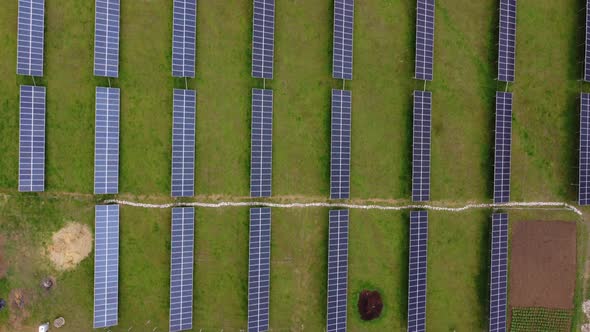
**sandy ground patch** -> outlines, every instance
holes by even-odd
[[[47,251],[47,255],[51,261],[58,270],[68,270],[73,268],[89,255],[92,249],[93,243],[93,237],[90,228],[86,225],[78,223],[70,223],[61,229],[52,236],[52,242],[45,251]]]

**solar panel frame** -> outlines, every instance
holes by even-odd
[[[16,70],[18,75],[24,75],[42,77],[44,68],[44,8],[45,0],[18,0],[18,21],[17,44],[17,65]]]
[[[516,0],[500,0],[499,4],[500,12],[498,52],[498,80],[504,82],[514,82],[515,78],[516,30]]]
[[[269,311],[270,289],[271,226],[271,208],[250,208],[250,215],[249,244],[249,263],[248,286],[248,332],[260,332],[269,330]]]
[[[508,92],[496,92],[496,112],[495,135],[494,180],[494,193],[493,198],[495,204],[506,203],[510,202],[511,145],[512,111],[512,93]]]
[[[431,133],[432,93],[429,91],[422,91],[416,90],[413,94],[413,135],[412,158],[412,201],[417,202],[430,201],[431,152]]]
[[[174,97],[173,113],[172,152],[172,197],[192,197],[194,194],[195,178],[194,180],[195,164],[195,143],[196,125],[195,121],[196,117],[196,90],[174,89],[173,93]]]
[[[275,0],[253,0],[253,24],[252,47],[252,77],[258,78],[273,79],[274,63],[274,43],[275,21]]]
[[[503,332],[507,330],[506,316],[507,298],[508,268],[508,214],[504,213],[494,213],[492,216],[492,234],[490,270],[490,283],[489,332]]]
[[[93,323],[93,328],[100,328],[118,325],[118,285],[119,263],[119,205],[96,205],[95,210],[95,252],[94,275],[94,300]]]
[[[194,251],[194,227],[195,209],[191,207],[172,208],[171,243],[171,262],[170,285],[170,305],[169,330],[173,332],[192,329],[193,297]]]
[[[590,83],[590,0],[586,0],[586,4],[585,33],[585,45],[584,68],[583,80]]]
[[[119,69],[119,45],[120,23],[120,0],[95,0],[95,29],[94,52],[94,75],[101,77],[112,77],[117,78]]]
[[[420,80],[433,81],[433,70],[435,19],[435,0],[417,0],[416,31],[415,73],[415,78]]]
[[[334,0],[334,13],[333,36],[333,62],[332,75],[334,79],[352,80],[353,76],[353,56],[354,12],[354,0]]]
[[[329,236],[328,259],[327,305],[327,319],[326,332],[335,332],[346,331],[347,323],[347,302],[348,280],[348,248],[349,226],[349,211],[344,209],[329,210]]]
[[[590,93],[580,93],[580,126],[579,149],[579,172],[578,201],[578,205],[590,205]]]
[[[95,113],[95,154],[94,177],[94,194],[118,194],[119,170],[119,145],[120,123],[120,89],[116,88],[96,87]]]
[[[272,194],[272,147],[273,105],[273,91],[268,89],[252,89],[252,109],[251,142],[251,160],[250,183],[250,197],[270,197]]]
[[[351,119],[352,93],[348,90],[342,90],[332,89],[332,96],[331,125],[331,165],[330,188],[330,199],[346,199],[350,198],[350,172],[351,138]]]
[[[194,78],[196,69],[196,30],[197,8],[197,0],[174,0],[173,9],[173,24],[172,47],[172,77],[187,77]]]
[[[427,273],[428,232],[428,212],[424,210],[410,212],[409,274],[408,289],[408,326],[407,330],[410,332],[422,332],[426,330],[426,307]]]
[[[46,87],[20,85],[19,122],[19,181],[18,186],[19,192],[40,192],[44,191],[45,179],[45,149],[46,93]]]

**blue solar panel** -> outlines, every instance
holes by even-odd
[[[415,78],[430,81],[433,79],[433,63],[434,41],[434,26],[435,4],[435,0],[417,0],[416,34],[415,74]]]
[[[173,77],[195,77],[196,47],[196,27],[197,5],[197,0],[174,0],[173,19],[173,34],[172,57],[172,73]]]
[[[17,74],[43,77],[44,51],[44,0],[18,0],[18,34],[17,67]]]
[[[251,145],[251,165],[250,188],[250,195],[253,197],[271,197],[272,173],[272,133],[273,99],[273,90],[252,89],[252,112]]]
[[[120,13],[120,0],[96,0],[95,25],[94,66],[94,75],[104,77],[118,77],[119,61],[119,47]]]
[[[408,299],[408,332],[421,332],[426,330],[426,300],[427,278],[427,258],[428,236],[428,215],[427,211],[411,211],[410,216],[409,280]]]
[[[331,134],[331,166],[330,195],[331,199],[347,199],[350,195],[350,164],[351,142],[351,91],[332,89],[332,96]]]
[[[495,137],[495,150],[494,173],[494,203],[506,203],[510,201],[510,181],[511,147],[511,134],[512,112],[512,93],[506,92],[496,92],[496,114]]]
[[[93,328],[100,328],[118,325],[118,289],[119,255],[119,205],[97,205],[95,208],[95,251],[94,274],[94,317]]]
[[[489,332],[505,332],[507,329],[506,318],[507,296],[507,271],[508,249],[508,215],[505,213],[496,213],[492,215],[492,232],[490,280],[490,305]]]
[[[347,321],[347,293],[348,271],[348,243],[349,221],[349,210],[330,210],[329,215],[329,237],[328,260],[327,312],[327,325],[326,332],[337,332],[346,331]]]
[[[270,260],[271,238],[271,208],[251,208],[250,213],[249,266],[248,289],[248,332],[260,332],[269,330],[269,306],[270,284]]]
[[[171,266],[170,289],[170,316],[169,327],[171,332],[186,330],[192,329],[193,295],[193,277],[194,255],[194,208],[190,207],[188,208],[172,208],[172,215],[171,238]]]
[[[412,174],[412,201],[417,202],[428,201],[430,198],[430,168],[431,146],[431,116],[432,94],[428,91],[414,91],[413,124],[413,151]]]
[[[274,34],[275,28],[274,24],[275,12],[275,0],[254,0],[253,25],[252,63],[252,76],[258,78],[273,79],[274,48]]]
[[[192,90],[174,89],[173,129],[172,180],[172,197],[189,197],[194,195],[194,170],[195,148],[195,127],[196,105],[196,91]]]
[[[579,157],[579,188],[578,201],[579,205],[590,205],[590,93],[581,93],[580,100],[580,139],[579,146],[580,144]]]
[[[353,76],[353,42],[354,20],[354,0],[334,0],[334,11],[333,64],[332,74],[334,78],[341,79],[352,80]]]
[[[516,0],[500,0],[500,15],[499,38],[498,71],[498,80],[505,82],[514,82],[515,78],[515,53],[516,47],[515,43],[516,27]]]
[[[114,194],[118,193],[119,147],[119,131],[120,109],[120,90],[117,88],[96,87],[96,111],[95,134],[95,159],[94,182],[94,194]]]
[[[19,191],[24,192],[39,192],[44,191],[45,149],[45,130],[46,92],[45,87],[39,87],[20,85],[20,121],[19,144]]]

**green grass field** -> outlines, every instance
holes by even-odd
[[[47,86],[47,150],[46,191],[43,195],[16,193],[18,170],[18,85],[32,83],[32,79],[15,76],[17,1],[0,1],[0,232],[5,238],[5,257],[10,267],[7,277],[0,280],[0,297],[6,298],[12,288],[30,289],[29,315],[18,330],[11,324],[7,310],[0,311],[0,331],[28,331],[39,323],[64,314],[67,324],[63,331],[89,331],[92,325],[93,255],[71,272],[56,272],[41,253],[54,231],[73,220],[93,226],[93,207],[102,197],[93,197],[94,89],[109,84],[106,79],[92,77],[94,2],[67,0],[46,2],[45,77],[36,83]],[[572,202],[576,200],[578,115],[576,96],[590,86],[580,83],[583,36],[583,1],[518,0],[516,83],[507,89],[514,92],[512,171],[512,199],[516,201],[551,200]],[[491,201],[493,170],[494,94],[507,86],[496,81],[497,0],[450,0],[436,2],[435,79],[425,87],[433,92],[432,200],[452,204]],[[422,82],[414,81],[415,0],[367,0],[357,3],[355,10],[354,80],[345,84],[353,92],[351,198],[408,202],[411,184],[412,90],[425,88]],[[342,82],[331,79],[332,0],[276,1],[275,78],[265,84],[274,90],[273,191],[276,200],[326,200],[329,193],[330,89],[342,87]],[[198,0],[197,77],[187,85],[197,90],[196,193],[201,200],[240,199],[249,194],[250,112],[251,88],[261,88],[264,82],[250,78],[251,0]],[[172,89],[186,86],[184,80],[171,78],[172,1],[122,1],[120,78],[110,83],[121,89],[120,197],[169,203],[171,147]],[[488,295],[489,209],[456,214],[431,212],[429,234],[427,327],[434,331],[479,331],[487,329]],[[350,331],[405,331],[407,321],[408,212],[351,211],[348,322]],[[324,331],[326,311],[327,209],[273,209],[271,293],[271,326],[273,331]],[[239,331],[247,326],[248,212],[247,208],[198,209],[196,213],[194,331]],[[164,331],[168,329],[170,242],[170,211],[122,207],[119,325],[110,331]],[[579,222],[579,275],[576,305],[583,301],[586,223],[572,213],[537,211],[510,211],[511,219],[561,219]],[[355,310],[358,292],[366,287],[381,290],[385,305],[381,318],[363,323]],[[38,291],[38,282],[45,274],[57,275],[58,287],[49,294]],[[574,323],[578,325],[584,320],[577,311]]]

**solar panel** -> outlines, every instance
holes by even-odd
[[[417,0],[416,34],[415,74],[416,79],[431,81],[433,78],[433,63],[434,41],[434,26],[435,4],[435,0]]]
[[[329,215],[329,237],[328,260],[327,318],[327,327],[326,332],[335,332],[346,331],[347,303],[348,250],[349,210],[330,210]]]
[[[584,81],[590,82],[590,0],[586,0],[586,22],[585,29],[586,27],[585,40],[585,45],[584,76]]]
[[[18,34],[17,67],[17,74],[33,76],[43,76],[44,46],[44,0],[18,0]]]
[[[354,0],[334,0],[334,10],[333,65],[332,74],[334,78],[341,79],[352,80],[353,76],[353,42],[354,20]]]
[[[119,61],[119,48],[120,0],[96,0],[95,25],[94,72],[94,76],[109,77],[118,77]]]
[[[496,92],[496,113],[495,136],[495,151],[494,174],[494,203],[507,203],[510,199],[510,171],[511,149],[511,134],[512,112],[512,93],[508,92]]]
[[[45,149],[45,110],[46,92],[45,87],[41,87],[20,85],[20,122],[19,145],[19,191],[24,192],[39,192],[44,191]]]
[[[194,255],[194,208],[190,207],[183,208],[172,208],[172,215],[171,238],[171,266],[170,289],[170,318],[169,327],[171,332],[192,329],[193,295],[193,277]]]
[[[490,309],[489,332],[504,332],[507,330],[506,325],[507,285],[508,234],[508,214],[504,213],[494,213],[492,216],[492,240],[490,278]]]
[[[500,0],[500,16],[499,39],[498,70],[498,80],[505,82],[514,82],[515,76],[515,55],[516,15],[516,0]]]
[[[95,208],[95,251],[94,274],[94,315],[93,328],[100,328],[118,325],[118,289],[119,255],[119,205],[97,205]]]
[[[410,235],[409,270],[408,309],[408,331],[413,332],[426,331],[426,300],[427,278],[427,258],[428,236],[428,215],[427,211],[410,211]]]
[[[195,127],[196,105],[196,91],[192,90],[174,89],[173,128],[173,137],[172,146],[173,150],[172,159],[172,197],[189,197],[194,195],[194,170],[195,148]]]
[[[350,195],[350,163],[351,141],[351,91],[332,89],[332,96],[331,133],[331,174],[330,195],[331,199],[347,199]]]
[[[119,146],[120,92],[119,88],[114,88],[96,87],[96,111],[95,134],[95,159],[94,182],[94,194],[114,194],[118,193]]]
[[[251,208],[250,213],[249,266],[248,289],[248,332],[268,331],[269,327],[269,305],[270,283],[270,255],[271,233],[271,208]]]
[[[172,57],[172,77],[195,77],[196,49],[196,28],[197,0],[174,0],[173,17],[173,34]]]
[[[273,99],[273,91],[266,89],[252,89],[252,112],[251,145],[251,165],[250,188],[250,195],[253,197],[271,197],[272,173],[272,133]]]
[[[428,201],[430,198],[430,167],[431,145],[431,115],[432,95],[430,91],[414,91],[413,124],[413,150],[412,173],[412,201],[417,202]]]
[[[578,201],[579,205],[590,205],[590,93],[581,93],[580,100],[580,136],[579,167],[579,188]]]
[[[274,48],[274,36],[275,0],[254,0],[253,23],[252,67],[252,76],[258,78],[273,79]]]

